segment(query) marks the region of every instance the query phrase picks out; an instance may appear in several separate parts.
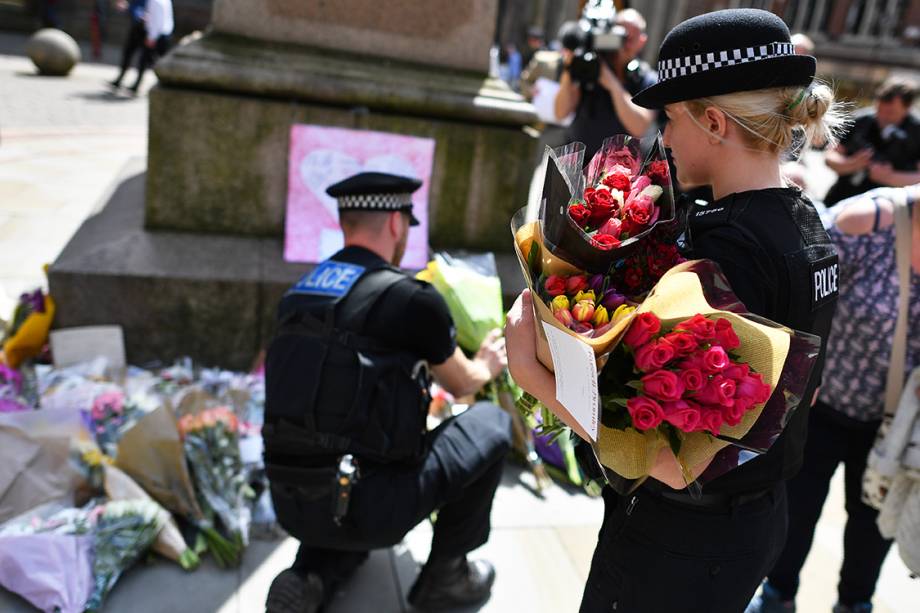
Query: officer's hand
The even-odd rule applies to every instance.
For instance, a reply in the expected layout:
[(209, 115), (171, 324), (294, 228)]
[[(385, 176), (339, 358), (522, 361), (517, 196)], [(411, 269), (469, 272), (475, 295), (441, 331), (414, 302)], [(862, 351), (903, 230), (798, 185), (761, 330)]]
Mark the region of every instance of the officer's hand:
[(894, 181), (893, 173), (894, 174), (893, 167), (888, 163), (874, 163), (869, 165), (869, 175), (871, 180), (882, 185), (892, 185)]
[(847, 163), (850, 169), (850, 172), (855, 172), (866, 168), (871, 164), (873, 153), (873, 149), (865, 148), (853, 154), (847, 159)]
[(487, 368), (490, 375), (490, 380), (499, 374), (507, 365), (506, 341), (502, 336), (502, 331), (499, 329), (493, 329), (487, 336), (482, 343), (474, 359), (482, 364)]

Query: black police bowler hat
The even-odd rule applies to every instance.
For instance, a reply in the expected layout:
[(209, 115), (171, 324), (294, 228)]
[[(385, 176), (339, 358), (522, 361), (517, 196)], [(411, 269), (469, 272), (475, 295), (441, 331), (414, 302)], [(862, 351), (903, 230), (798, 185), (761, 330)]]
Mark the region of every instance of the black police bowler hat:
[(665, 38), (659, 50), (657, 83), (643, 90), (631, 99), (635, 104), (648, 108), (661, 108), (666, 104), (737, 92), (788, 86), (808, 86), (813, 79), (817, 62), (813, 56), (796, 55), (786, 24), (771, 12), (755, 9), (729, 9), (704, 14), (687, 20), (674, 27)]
[(362, 172), (330, 186), (325, 192), (338, 200), (338, 210), (357, 210), (386, 212), (405, 211), (410, 215), (410, 226), (418, 226), (419, 222), (412, 213), (411, 194), (421, 186), (422, 182), (413, 178), (378, 172)]

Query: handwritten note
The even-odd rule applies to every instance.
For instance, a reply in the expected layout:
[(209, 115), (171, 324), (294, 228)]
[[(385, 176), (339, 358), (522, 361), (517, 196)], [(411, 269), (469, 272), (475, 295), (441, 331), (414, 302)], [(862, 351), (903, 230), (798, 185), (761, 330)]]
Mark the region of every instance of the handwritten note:
[(124, 368), (126, 363), (124, 340), (122, 327), (114, 324), (109, 326), (92, 326), (68, 328), (52, 331), (50, 335), (50, 343), (55, 366), (64, 367), (93, 360), (98, 357), (102, 357), (106, 359), (107, 366), (111, 368)]
[(599, 396), (597, 375), (593, 348), (548, 323), (542, 322), (545, 331), (553, 362), (556, 384), (556, 399), (562, 404), (589, 435), (593, 441), (597, 441), (599, 410)]

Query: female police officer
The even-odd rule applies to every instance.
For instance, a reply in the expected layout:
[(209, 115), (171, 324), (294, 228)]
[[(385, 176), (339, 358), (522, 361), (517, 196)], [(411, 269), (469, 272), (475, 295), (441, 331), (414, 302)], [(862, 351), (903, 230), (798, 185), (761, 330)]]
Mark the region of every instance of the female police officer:
[[(834, 313), (836, 288), (814, 281), (835, 276), (837, 257), (811, 203), (796, 189), (786, 187), (780, 172), (780, 156), (792, 143), (794, 129), (830, 137), (836, 118), (831, 91), (813, 83), (815, 59), (795, 54), (786, 25), (777, 17), (765, 11), (741, 9), (709, 13), (678, 24), (666, 37), (659, 52), (659, 82), (633, 98), (638, 105), (664, 109), (669, 118), (663, 141), (671, 150), (681, 185), (711, 185), (716, 201), (692, 211), (689, 225), (690, 257), (716, 260), (749, 311), (825, 339)], [(800, 468), (808, 404), (820, 378), (820, 361), (807, 384), (805, 400), (770, 451), (705, 484), (700, 500), (687, 496), (676, 462), (664, 450), (649, 478), (634, 494), (624, 497), (605, 487), (605, 514), (581, 606), (582, 611), (741, 613), (784, 545), (787, 518), (784, 482)], [(514, 378), (527, 390), (566, 417), (555, 397), (553, 375), (536, 360), (529, 294), (524, 293), (510, 312), (506, 331), (509, 362)], [(694, 469), (700, 475), (708, 461)]]

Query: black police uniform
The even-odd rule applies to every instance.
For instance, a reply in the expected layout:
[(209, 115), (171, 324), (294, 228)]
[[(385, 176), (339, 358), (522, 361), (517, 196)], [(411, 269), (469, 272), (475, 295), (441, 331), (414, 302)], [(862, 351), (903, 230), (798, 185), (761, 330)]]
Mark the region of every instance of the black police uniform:
[[(920, 163), (920, 117), (912, 110), (899, 125), (884, 131), (880, 129), (876, 117), (875, 109), (870, 107), (855, 113), (852, 124), (840, 141), (846, 155), (852, 155), (863, 149), (870, 148), (873, 152), (873, 162), (889, 163), (895, 171), (916, 172)], [(868, 169), (851, 174), (840, 176), (825, 196), (825, 204), (830, 206), (850, 197), (883, 186), (870, 179)]]
[[(431, 432), (424, 432), (428, 400), (425, 364), (441, 364), (452, 356), (456, 347), (454, 328), (446, 303), (432, 286), (402, 274), (365, 247), (348, 246), (318, 266), (290, 289), (279, 305), (279, 331), (269, 349), (266, 365), (265, 461), (279, 524), (302, 543), (293, 570), (319, 574), (328, 593), (360, 563), (368, 550), (397, 544), (412, 527), (440, 508), (432, 542), (432, 558), (461, 556), (485, 543), (490, 532), (489, 514), (510, 442), (510, 417), (496, 406), (483, 402)], [(387, 210), (394, 200), (366, 194), (344, 200), (355, 208)], [(358, 479), (348, 479), (341, 469), (345, 456), (352, 456)]]
[[(596, 81), (579, 84), (581, 94), (572, 124), (567, 128), (565, 142), (582, 142), (586, 145), (585, 156), (586, 163), (599, 150), (604, 139), (619, 134), (628, 134), (613, 105), (613, 101), (608, 91)], [(625, 89), (633, 95), (655, 83), (655, 75), (644, 61), (633, 60), (626, 67), (623, 83)]]
[(701, 500), (693, 500), (685, 491), (675, 491), (651, 478), (632, 495), (621, 497), (610, 488), (605, 488), (606, 513), (581, 611), (609, 610), (611, 601), (617, 603), (617, 611), (671, 611), (740, 613), (784, 547), (787, 526), (784, 480), (794, 475), (801, 465), (809, 402), (819, 380), (823, 362), (823, 345), (829, 332), (836, 302), (837, 255), (812, 204), (792, 187), (734, 193), (690, 212), (689, 234), (692, 246), (686, 256), (692, 259), (710, 258), (719, 264), (736, 294), (750, 312), (822, 338), (822, 352), (799, 405), (786, 428), (768, 452), (705, 484)]

